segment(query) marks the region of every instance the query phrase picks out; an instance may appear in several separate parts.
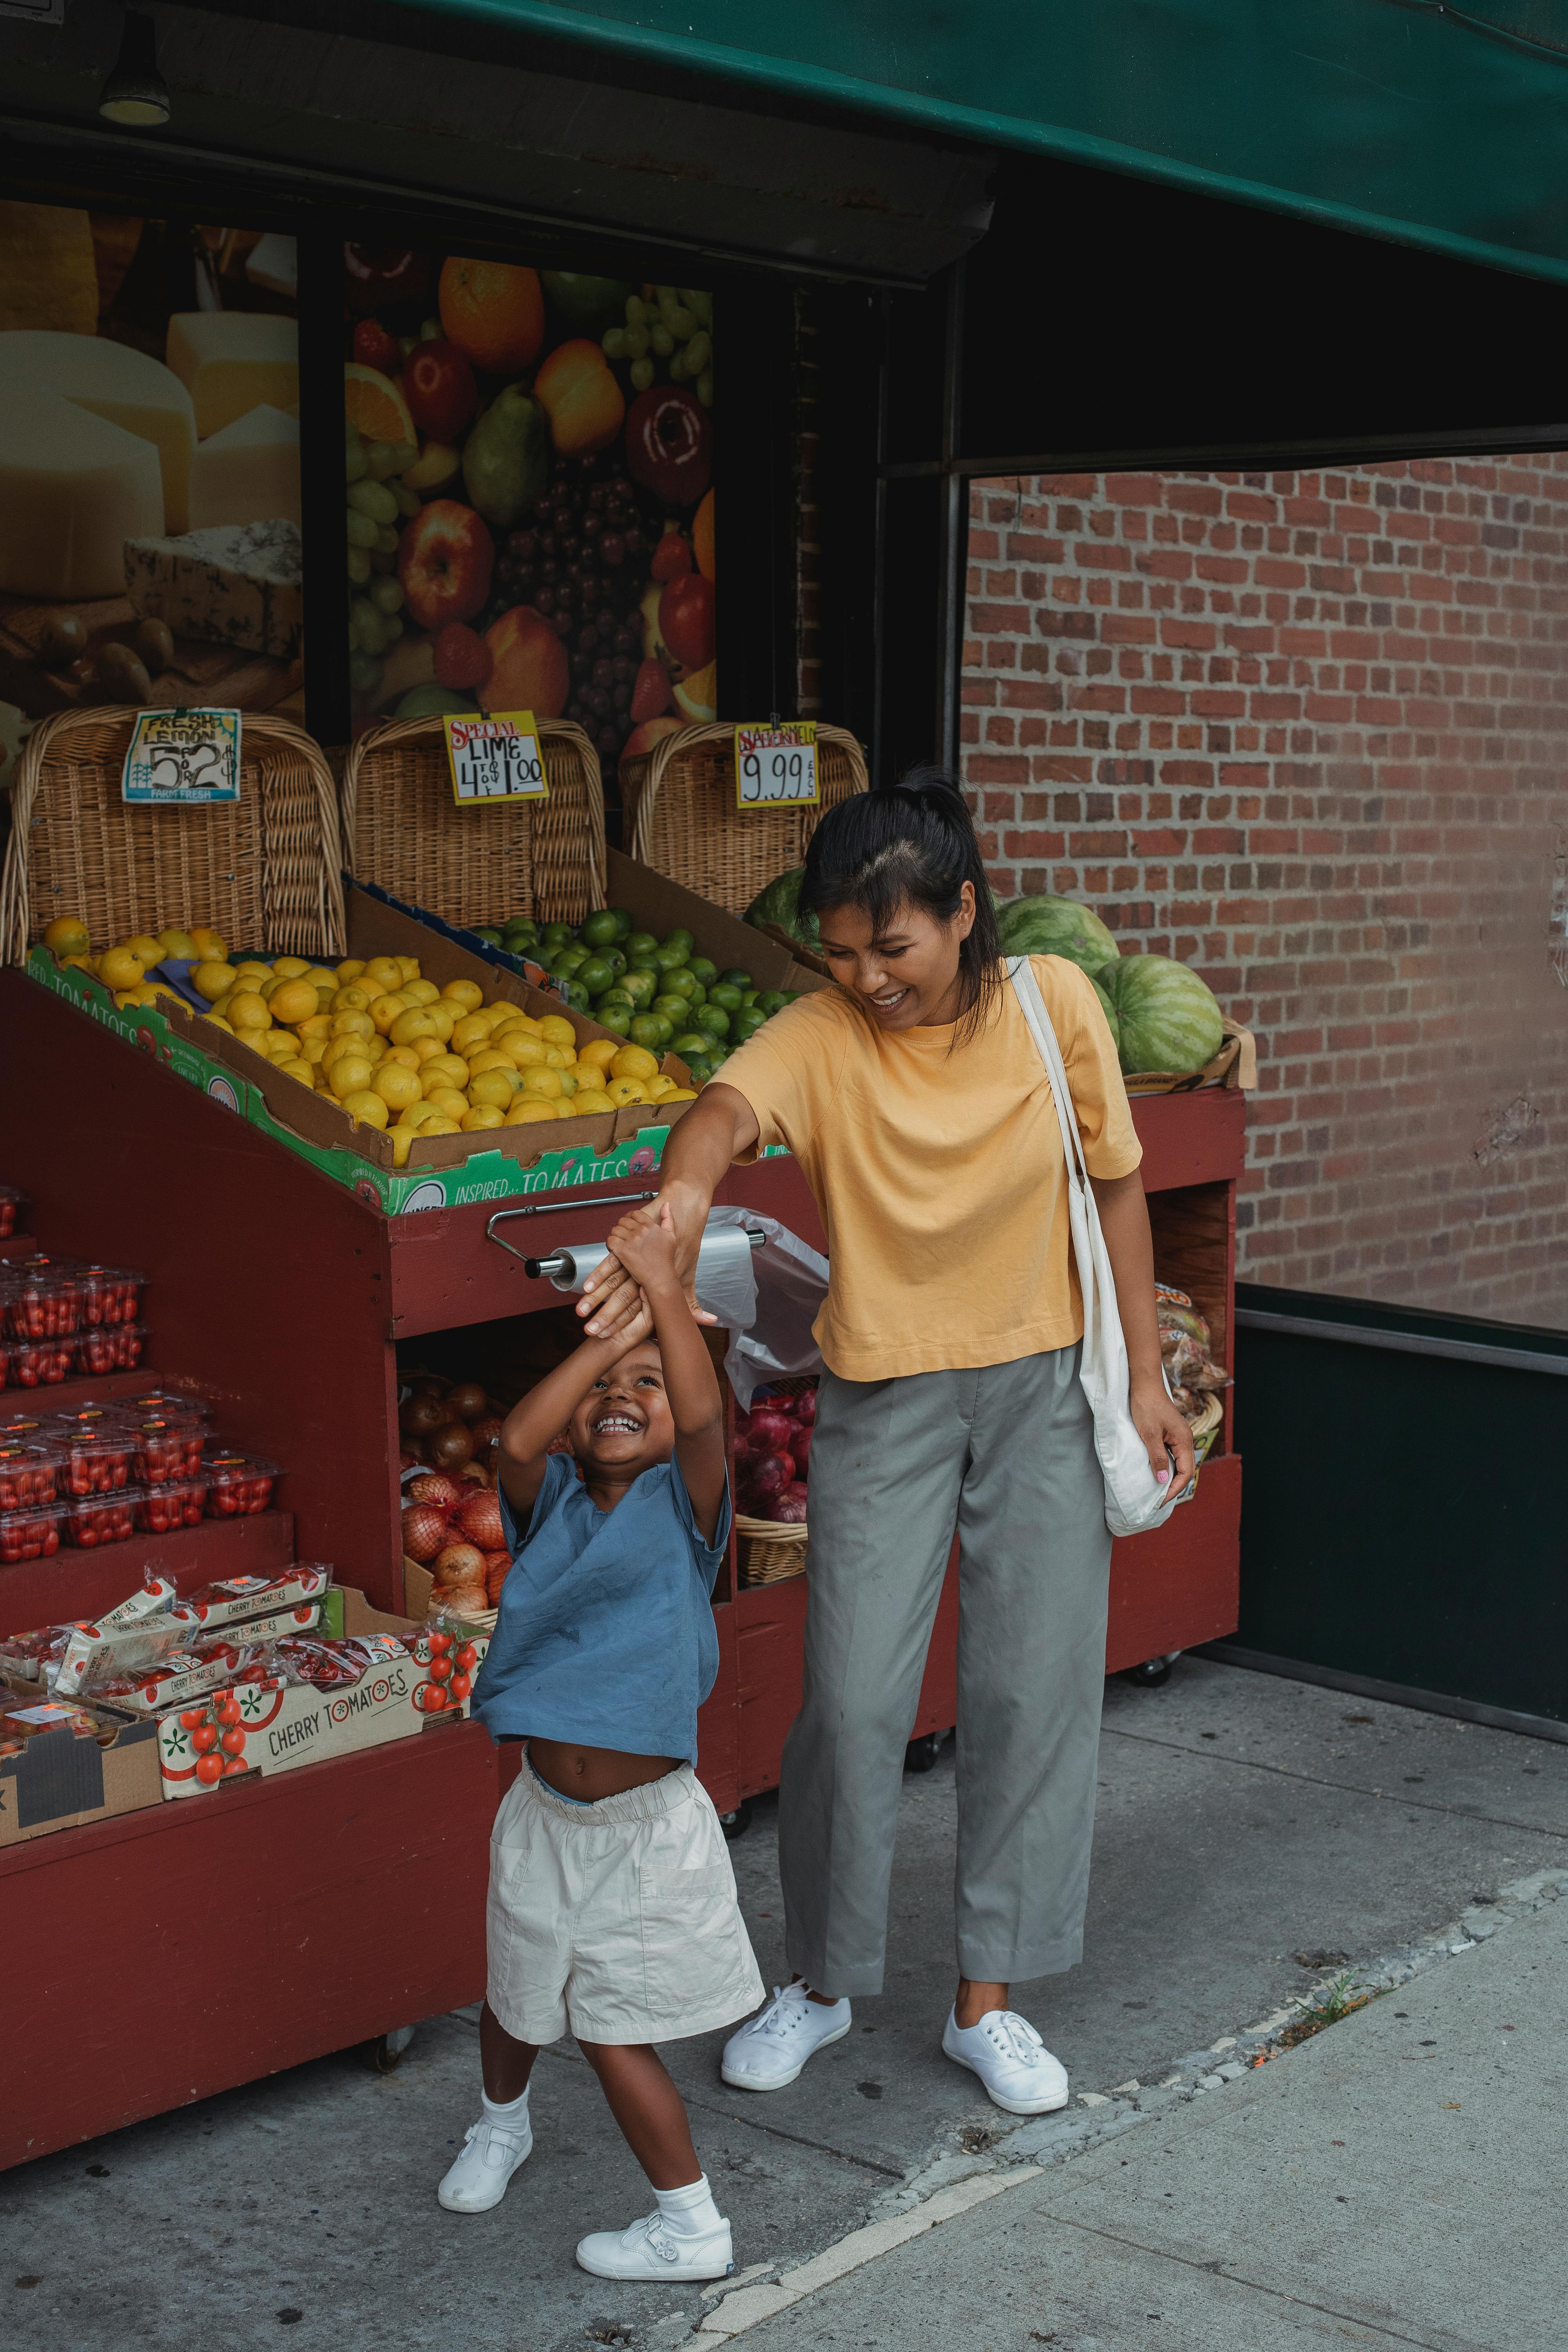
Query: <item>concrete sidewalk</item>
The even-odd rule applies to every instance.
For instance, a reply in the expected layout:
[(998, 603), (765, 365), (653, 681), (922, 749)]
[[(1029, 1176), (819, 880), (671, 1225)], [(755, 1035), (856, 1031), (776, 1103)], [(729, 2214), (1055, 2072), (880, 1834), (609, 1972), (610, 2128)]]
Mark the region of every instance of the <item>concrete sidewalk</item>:
[[(469, 2017), (424, 2022), (398, 2074), (377, 2078), (344, 2053), (0, 2176), (0, 2320), (16, 2339), (56, 2336), (78, 2352), (183, 2347), (221, 2312), (226, 2340), (247, 2348), (288, 2329), (300, 2352), (402, 2351), (457, 2326), (473, 2352), (580, 2352), (592, 2340), (671, 2347), (726, 2307), (656, 2287), (616, 2290), (575, 2270), (571, 2249), (582, 2232), (648, 2210), (648, 2192), (572, 2043), (558, 2044), (535, 2072), (535, 2153), (496, 2213), (467, 2220), (440, 2213), (434, 2187), (477, 2109), (478, 2038)], [(1185, 2055), (1234, 2064), (1213, 2046), (1289, 2005), (1345, 1961), (1366, 1961), (1435, 1933), (1527, 1872), (1568, 1868), (1568, 1748), (1186, 1659), (1163, 1691), (1108, 1685), (1095, 1863), (1084, 1966), (1017, 1994), (1083, 2092), (1101, 2100), (1132, 2077), (1159, 2084)], [(931, 1774), (905, 1778), (886, 1994), (857, 2004), (854, 2033), (767, 2099), (729, 2092), (718, 2079), (719, 2035), (670, 2046), (665, 2053), (689, 2102), (698, 2147), (735, 2231), (737, 2263), (779, 2274), (824, 2255), (877, 2219), (989, 2190), (981, 2169), (1016, 2160), (1005, 2119), (937, 2046), (951, 1992), (954, 1786), (951, 1747)], [(760, 1801), (752, 1829), (731, 1849), (759, 1959), (771, 1984), (784, 1974), (774, 1808)], [(1152, 2157), (1142, 2125), (1121, 2146), (1047, 2175), (1053, 2191), (1079, 2167), (1106, 2166), (1121, 2185)], [(996, 2199), (997, 2226), (1035, 2193), (1010, 2188)], [(1298, 2187), (1283, 2176), (1270, 2210), (1294, 2211)], [(1355, 2020), (1300, 2053), (1346, 2047)], [(969, 2339), (1026, 2347), (1035, 2319), (1018, 2334)], [(809, 2305), (790, 2324), (806, 2344)], [(1182, 2108), (1184, 2135), (1207, 2109)], [(1363, 2014), (1382, 2022), (1404, 1999)], [(1262, 2069), (1265, 2086), (1296, 2057)]]

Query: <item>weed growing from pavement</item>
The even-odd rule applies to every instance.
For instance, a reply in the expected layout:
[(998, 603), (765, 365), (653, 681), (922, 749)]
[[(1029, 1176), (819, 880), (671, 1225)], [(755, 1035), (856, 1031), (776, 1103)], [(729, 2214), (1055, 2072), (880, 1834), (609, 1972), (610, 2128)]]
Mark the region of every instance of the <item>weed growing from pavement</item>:
[(1369, 2004), (1373, 1999), (1382, 1997), (1381, 1991), (1354, 1991), (1352, 1975), (1345, 1971), (1320, 1990), (1297, 2020), (1284, 2029), (1275, 2040), (1257, 2053), (1252, 2063), (1255, 2067), (1264, 2064), (1268, 2059), (1296, 2046)]

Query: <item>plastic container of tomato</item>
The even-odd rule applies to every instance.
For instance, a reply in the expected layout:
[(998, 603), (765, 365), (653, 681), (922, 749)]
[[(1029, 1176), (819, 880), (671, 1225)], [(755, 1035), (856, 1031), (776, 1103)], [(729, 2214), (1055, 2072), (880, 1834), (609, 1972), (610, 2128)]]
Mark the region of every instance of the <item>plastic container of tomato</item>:
[(62, 1459), (59, 1450), (45, 1443), (26, 1442), (0, 1444), (0, 1511), (19, 1509), (53, 1502), (58, 1495)]
[(134, 1531), (136, 1507), (142, 1498), (141, 1488), (130, 1485), (110, 1494), (65, 1498), (64, 1540), (79, 1549), (92, 1549), (128, 1540)]
[(58, 1492), (71, 1498), (116, 1493), (133, 1484), (135, 1448), (132, 1434), (125, 1429), (100, 1425), (86, 1430), (68, 1428), (60, 1433), (59, 1444), (63, 1459)]
[(82, 1297), (76, 1276), (50, 1261), (26, 1262), (11, 1269), (13, 1279), (7, 1286), (6, 1316), (10, 1336), (19, 1340), (45, 1340), (78, 1331), (81, 1321)]
[(25, 1409), (18, 1409), (0, 1416), (0, 1444), (53, 1442), (56, 1433), (56, 1418), (43, 1411), (35, 1412)]
[(134, 1369), (142, 1358), (147, 1337), (145, 1328), (137, 1323), (106, 1323), (79, 1330), (74, 1341), (75, 1370), (78, 1377), (94, 1377)]
[(112, 1399), (113, 1409), (124, 1412), (136, 1421), (166, 1417), (175, 1414), (194, 1415), (210, 1425), (216, 1417), (210, 1398), (198, 1390), (188, 1391), (153, 1382), (143, 1390), (131, 1396)]
[(237, 1453), (222, 1453), (208, 1457), (205, 1465), (210, 1482), (207, 1497), (207, 1514), (216, 1517), (257, 1514), (268, 1508), (276, 1479), (282, 1474), (280, 1465), (265, 1457)]
[(81, 1323), (84, 1328), (136, 1322), (146, 1277), (141, 1271), (93, 1264), (81, 1266), (74, 1272), (81, 1297)]
[(161, 1534), (199, 1524), (205, 1514), (209, 1480), (205, 1474), (174, 1479), (142, 1490), (135, 1506), (135, 1526), (142, 1531)]
[(29, 1197), (20, 1190), (0, 1182), (0, 1239), (11, 1236), (24, 1222), (24, 1214)]
[(59, 1502), (36, 1505), (10, 1512), (0, 1512), (0, 1563), (10, 1564), (53, 1555), (59, 1548), (66, 1512), (66, 1506)]
[(58, 1385), (70, 1378), (78, 1342), (74, 1333), (37, 1339), (16, 1339), (9, 1343), (9, 1384), (17, 1390), (33, 1390)]
[(135, 1476), (146, 1487), (196, 1475), (201, 1472), (203, 1452), (210, 1434), (207, 1423), (195, 1414), (173, 1414), (139, 1421), (134, 1431)]

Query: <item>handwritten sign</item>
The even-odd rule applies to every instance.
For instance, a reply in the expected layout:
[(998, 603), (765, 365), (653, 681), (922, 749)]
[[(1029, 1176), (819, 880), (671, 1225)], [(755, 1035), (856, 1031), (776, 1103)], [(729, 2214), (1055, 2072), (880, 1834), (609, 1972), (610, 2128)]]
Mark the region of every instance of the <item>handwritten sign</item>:
[(819, 797), (816, 722), (795, 722), (735, 726), (736, 805), (742, 811), (817, 803)]
[(236, 803), (240, 795), (242, 716), (238, 709), (143, 709), (137, 717), (122, 766), (122, 797), (125, 803), (142, 805)]
[(533, 713), (526, 712), (446, 715), (443, 721), (454, 800), (461, 807), (500, 804), (524, 799), (547, 799), (549, 791)]

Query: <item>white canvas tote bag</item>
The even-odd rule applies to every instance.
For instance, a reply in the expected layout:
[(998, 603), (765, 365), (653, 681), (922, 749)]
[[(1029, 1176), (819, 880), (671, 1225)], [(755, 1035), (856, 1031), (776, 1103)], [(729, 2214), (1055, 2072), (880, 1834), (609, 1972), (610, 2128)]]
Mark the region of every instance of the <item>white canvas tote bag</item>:
[(1157, 1528), (1168, 1518), (1177, 1498), (1171, 1483), (1159, 1484), (1129, 1410), (1130, 1370), (1110, 1265), (1089, 1177), (1067, 1076), (1050, 1019), (1027, 957), (1006, 960), (1008, 975), (1049, 1077), (1063, 1139), (1073, 1248), (1079, 1278), (1084, 1323), (1080, 1378), (1093, 1417), (1096, 1449), (1104, 1478), (1106, 1523), (1113, 1535), (1132, 1535)]

